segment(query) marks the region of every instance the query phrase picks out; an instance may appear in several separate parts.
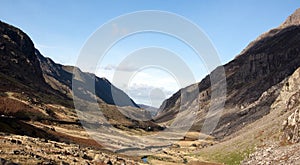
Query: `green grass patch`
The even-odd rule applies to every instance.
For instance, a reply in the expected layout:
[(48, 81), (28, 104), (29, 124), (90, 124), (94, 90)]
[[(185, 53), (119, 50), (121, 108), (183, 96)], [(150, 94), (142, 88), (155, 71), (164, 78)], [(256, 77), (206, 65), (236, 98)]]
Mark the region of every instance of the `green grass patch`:
[(239, 165), (241, 161), (242, 161), (247, 157), (248, 157), (251, 152), (251, 150), (246, 150), (242, 152), (232, 152), (224, 155), (220, 155), (214, 159), (217, 160), (215, 161), (229, 165)]
[(209, 161), (226, 164), (227, 165), (238, 165), (254, 151), (254, 149), (253, 147), (249, 148), (238, 150), (233, 151), (229, 151), (227, 152), (226, 150), (222, 151), (215, 152), (214, 154), (210, 155), (205, 155), (204, 157), (208, 159), (208, 161)]

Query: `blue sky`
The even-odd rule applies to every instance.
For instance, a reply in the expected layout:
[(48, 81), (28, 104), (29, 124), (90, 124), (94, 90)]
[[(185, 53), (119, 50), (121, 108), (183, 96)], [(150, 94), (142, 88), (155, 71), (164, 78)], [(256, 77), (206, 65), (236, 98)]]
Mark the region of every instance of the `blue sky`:
[[(169, 0), (135, 0), (127, 1), (121, 0), (103, 1), (105, 0), (86, 1), (80, 0), (76, 1), (70, 0), (1, 0), (0, 20), (11, 24), (20, 28), (28, 34), (42, 54), (48, 57), (59, 63), (73, 65), (76, 63), (80, 50), (86, 41), (101, 25), (114, 18), (127, 13), (144, 10), (159, 10), (171, 12), (182, 16), (193, 22), (201, 28), (207, 35), (213, 43), (217, 50), (221, 61), (224, 64), (231, 60), (246, 47), (248, 43), (256, 38), (262, 33), (281, 24), (284, 20), (300, 6), (300, 1), (292, 0), (222, 0), (193, 0), (189, 1)], [(197, 81), (200, 81), (208, 72), (204, 66), (197, 66), (200, 64), (188, 56), (194, 53), (183, 44), (173, 38), (155, 34), (141, 34), (123, 40), (116, 44), (107, 57), (99, 67), (96, 73), (99, 76), (104, 76), (111, 80), (113, 75), (113, 68), (130, 52), (140, 47), (151, 46), (162, 46), (175, 51), (194, 70)], [(163, 98), (167, 97), (181, 87), (171, 76), (162, 71), (153, 68), (147, 70), (133, 78), (131, 84), (127, 88), (118, 86), (124, 90), (138, 102), (158, 106)], [(155, 88), (162, 90), (153, 94)]]

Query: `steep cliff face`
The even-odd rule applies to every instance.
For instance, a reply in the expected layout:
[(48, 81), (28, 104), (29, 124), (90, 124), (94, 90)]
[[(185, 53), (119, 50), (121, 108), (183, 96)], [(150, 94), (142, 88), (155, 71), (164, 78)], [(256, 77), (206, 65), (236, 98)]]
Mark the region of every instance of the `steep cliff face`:
[(24, 97), (30, 100), (35, 100), (35, 102), (56, 103), (64, 105), (72, 108), (72, 104), (69, 99), (63, 94), (55, 90), (48, 85), (43, 77), (43, 74), (40, 65), (39, 61), (37, 58), (33, 42), (31, 40), (24, 32), (17, 28), (7, 24), (0, 21), (0, 79), (1, 77), (0, 86), (0, 92), (11, 92), (22, 93), (22, 97)]
[[(227, 97), (224, 111), (217, 128), (214, 133), (216, 136), (221, 137), (230, 134), (239, 128), (246, 124), (254, 121), (269, 113), (271, 104), (273, 103), (279, 93), (275, 91), (269, 97), (254, 105), (253, 105), (258, 99), (262, 97), (263, 93), (271, 89), (271, 87), (279, 83), (294, 72), (300, 65), (300, 28), (298, 19), (300, 15), (299, 9), (294, 14), (289, 17), (287, 21), (283, 25), (264, 34), (248, 45), (248, 47), (239, 55), (235, 59), (224, 66), (226, 74), (227, 88)], [(192, 85), (177, 92), (170, 98), (164, 101), (156, 118), (157, 121), (162, 122), (174, 119), (178, 112), (178, 106), (180, 106), (180, 92), (197, 85), (199, 88), (199, 95), (188, 102), (198, 101), (200, 109), (197, 113), (197, 120), (192, 129), (200, 130), (205, 118), (210, 105), (211, 90), (210, 77), (206, 76), (200, 83)]]
[(2, 84), (0, 87), (4, 90), (13, 90), (16, 85), (19, 85), (15, 81), (24, 85), (24, 86), (41, 88), (43, 87), (48, 88), (42, 76), (42, 72), (39, 66), (39, 62), (35, 55), (35, 51), (33, 43), (29, 37), (25, 33), (20, 30), (0, 21), (0, 58), (1, 56), (0, 65), (0, 74), (2, 79), (0, 83)]
[[(225, 65), (228, 93), (227, 105), (242, 104), (247, 104), (256, 100), (262, 93), (272, 86), (278, 83), (291, 74), (299, 67), (300, 55), (300, 46), (299, 48), (300, 40), (300, 26), (290, 26), (277, 32), (278, 33), (271, 37), (267, 37), (262, 39), (246, 51), (231, 62)], [(234, 91), (238, 91), (237, 93), (233, 93)]]

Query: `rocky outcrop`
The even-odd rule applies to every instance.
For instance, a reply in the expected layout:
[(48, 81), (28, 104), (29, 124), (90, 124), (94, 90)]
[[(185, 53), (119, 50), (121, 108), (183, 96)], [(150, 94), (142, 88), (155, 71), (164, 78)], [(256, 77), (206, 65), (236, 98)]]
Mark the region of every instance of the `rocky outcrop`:
[(17, 28), (7, 24), (0, 21), (0, 80), (0, 92), (14, 92), (21, 93), (25, 95), (31, 96), (31, 98), (40, 101), (38, 102), (51, 103), (62, 104), (71, 107), (70, 99), (63, 94), (55, 90), (48, 85), (45, 81), (40, 65), (39, 61), (36, 56), (35, 51), (34, 45), (30, 38), (24, 32)]
[(47, 88), (47, 84), (45, 82), (42, 76), (42, 72), (40, 68), (39, 62), (35, 55), (34, 51), (35, 51), (33, 43), (29, 37), (25, 33), (18, 29), (12, 26), (7, 24), (0, 21), (0, 72), (1, 80), (0, 84), (0, 88), (4, 90), (10, 89), (11, 90), (18, 85), (16, 82), (21, 83), (25, 86), (37, 88)]
[(283, 138), (288, 141), (292, 143), (296, 143), (300, 142), (300, 110), (298, 109), (296, 109), (282, 124), (283, 128), (282, 128), (284, 133)]
[(299, 108), (300, 102), (299, 97), (300, 99), (300, 68), (298, 68), (293, 74), (284, 81), (281, 83), (285, 83), (284, 84), (282, 88), (278, 97), (274, 103), (271, 108), (280, 112), (280, 116), (284, 117), (284, 119), (282, 119), (282, 126), (281, 131), (283, 134), (281, 139), (282, 143), (298, 143), (300, 140), (299, 132), (300, 130), (299, 125), (300, 127), (300, 113)]
[(265, 165), (278, 164), (299, 164), (300, 162), (300, 152), (299, 154), (300, 145), (296, 145), (289, 147), (280, 147), (276, 145), (272, 144), (271, 144), (266, 147), (258, 148), (257, 147), (256, 152), (255, 152), (249, 155), (249, 157), (245, 160), (241, 162), (242, 165), (246, 165), (261, 164)]
[(294, 25), (300, 25), (300, 9), (297, 9), (293, 14), (289, 16), (286, 20), (280, 27), (281, 28), (283, 28)]

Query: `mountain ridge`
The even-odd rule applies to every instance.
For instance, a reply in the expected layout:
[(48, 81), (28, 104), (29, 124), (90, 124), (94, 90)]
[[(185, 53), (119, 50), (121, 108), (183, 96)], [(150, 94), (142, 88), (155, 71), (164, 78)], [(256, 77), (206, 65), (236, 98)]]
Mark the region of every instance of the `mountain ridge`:
[[(60, 92), (64, 93), (70, 97), (73, 97), (72, 92), (72, 81), (78, 81), (81, 85), (86, 87), (84, 93), (93, 93), (93, 87), (88, 87), (90, 86), (82, 85), (86, 82), (90, 82), (95, 81), (95, 92), (96, 96), (100, 98), (103, 101), (108, 104), (120, 106), (130, 106), (139, 108), (139, 106), (125, 93), (121, 90), (116, 87), (112, 84), (105, 78), (98, 78), (95, 74), (83, 72), (78, 68), (74, 66), (63, 66), (65, 65), (55, 63), (52, 59), (42, 56), (38, 50), (36, 50), (36, 54), (38, 59), (39, 59), (44, 78), (48, 83), (53, 88), (60, 91)], [(75, 80), (73, 77), (76, 72), (76, 76), (81, 78)], [(89, 98), (93, 96), (88, 96)], [(111, 94), (114, 93), (114, 95)]]
[[(258, 105), (250, 110), (242, 113), (241, 110), (244, 109), (259, 99), (262, 94), (274, 85), (278, 84), (280, 82), (285, 78), (291, 75), (300, 65), (300, 27), (298, 24), (294, 25), (289, 25), (289, 26), (272, 30), (260, 36), (252, 42), (234, 59), (223, 66), (225, 70), (227, 83), (227, 97), (223, 114), (213, 135), (221, 138), (234, 132), (242, 126), (242, 123), (248, 124), (256, 120), (270, 112), (268, 105), (272, 103), (272, 97), (267, 101), (264, 104)], [(192, 129), (200, 131), (201, 127), (209, 108), (211, 94), (210, 81), (209, 75), (208, 75), (198, 83), (185, 88), (181, 89), (169, 98), (164, 101), (155, 120), (159, 122), (171, 122), (176, 116), (180, 115), (178, 111), (181, 104), (180, 99), (181, 91), (192, 87), (193, 86), (197, 86), (199, 90), (199, 94), (192, 99), (190, 103), (197, 99), (201, 110), (197, 112), (197, 119)], [(255, 109), (261, 109), (259, 111)], [(299, 10), (296, 11), (298, 14)]]
[[(80, 82), (82, 86), (87, 81), (95, 81), (95, 95), (104, 102), (108, 104), (120, 106), (130, 106), (139, 108), (139, 106), (124, 92), (116, 87), (104, 78), (100, 78), (93, 74), (82, 72), (79, 68), (72, 66), (64, 66), (64, 65), (55, 63), (52, 59), (44, 57), (35, 47), (28, 35), (19, 29), (1, 21), (0, 22), (0, 28), (1, 36), (0, 45), (0, 54), (2, 58), (0, 66), (0, 75), (2, 72), (2, 77), (13, 81), (17, 80), (19, 84), (22, 84), (29, 87), (32, 91), (41, 90), (42, 95), (46, 91), (51, 93), (56, 96), (67, 99), (72, 99), (72, 89), (73, 71), (76, 71), (81, 77), (84, 82)], [(13, 89), (22, 89), (18, 87), (9, 87), (17, 84), (13, 82), (10, 83), (2, 81), (2, 87)], [(93, 94), (92, 87), (85, 86), (87, 90), (82, 92), (88, 92)], [(3, 89), (4, 92), (9, 89)]]

